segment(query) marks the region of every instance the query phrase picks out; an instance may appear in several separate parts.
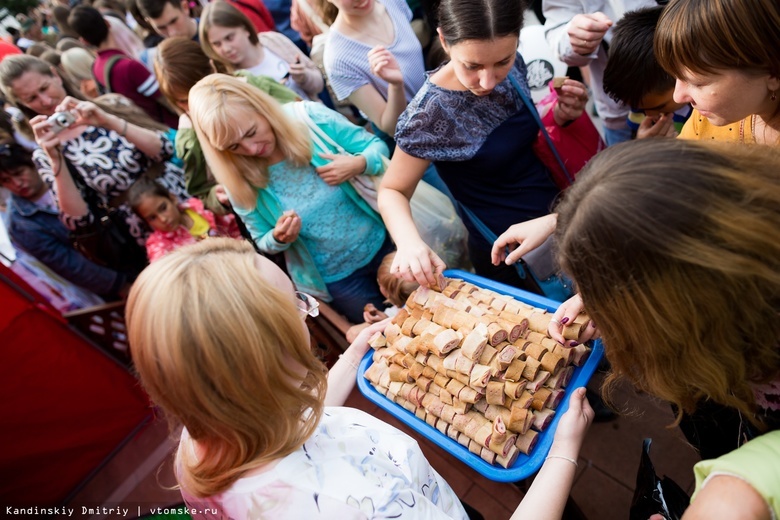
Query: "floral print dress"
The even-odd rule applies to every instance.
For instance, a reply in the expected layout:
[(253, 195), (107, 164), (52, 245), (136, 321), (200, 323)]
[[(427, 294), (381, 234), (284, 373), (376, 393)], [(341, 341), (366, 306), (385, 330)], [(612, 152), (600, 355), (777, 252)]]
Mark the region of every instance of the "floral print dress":
[[(341, 407), (327, 407), (315, 432), (300, 448), (280, 461), (269, 470), (240, 478), (226, 492), (207, 498), (195, 498), (182, 487), (182, 494), (194, 518), (211, 519), (293, 519), (336, 518), (340, 520), (377, 519), (468, 519), (461, 503), (449, 485), (429, 464), (416, 441), (401, 431), (359, 410)], [(179, 450), (193, 449), (188, 433), (184, 429)]]

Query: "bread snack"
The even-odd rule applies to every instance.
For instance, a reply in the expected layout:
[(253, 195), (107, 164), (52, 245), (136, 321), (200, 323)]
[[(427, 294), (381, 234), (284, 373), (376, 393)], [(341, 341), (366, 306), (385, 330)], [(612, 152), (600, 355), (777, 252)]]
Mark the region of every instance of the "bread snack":
[(565, 81), (570, 78), (567, 76), (563, 76), (565, 77), (555, 77), (552, 79), (553, 87), (557, 94), (560, 96), (562, 93), (561, 89)]
[[(380, 393), (414, 414), (418, 418), (489, 463), (509, 468), (521, 453), (529, 454), (536, 443), (538, 433), (549, 426), (576, 367), (584, 363), (591, 350), (584, 344), (568, 350), (548, 337), (546, 330), (552, 314), (509, 297), (457, 279), (446, 279), (440, 290), (420, 287), (411, 294), (406, 304), (386, 327), (383, 334), (372, 337), (373, 363), (364, 375)], [(577, 328), (588, 322), (587, 315), (576, 319)]]

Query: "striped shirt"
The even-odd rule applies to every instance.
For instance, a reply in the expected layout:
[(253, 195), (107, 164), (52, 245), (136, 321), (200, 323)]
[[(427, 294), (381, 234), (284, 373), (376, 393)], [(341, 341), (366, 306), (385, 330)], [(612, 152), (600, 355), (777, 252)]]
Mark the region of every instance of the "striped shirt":
[[(367, 55), (374, 45), (360, 42), (331, 29), (328, 34), (328, 38), (324, 53), (324, 67), (333, 90), (339, 100), (345, 100), (356, 90), (365, 85), (372, 85), (387, 100), (388, 83), (371, 73)], [(421, 46), (410, 25), (412, 13), (404, 0), (381, 0), (391, 18), (394, 28), (395, 40), (387, 48), (396, 58), (404, 77), (404, 89), (407, 102), (411, 100), (425, 82), (425, 69)]]

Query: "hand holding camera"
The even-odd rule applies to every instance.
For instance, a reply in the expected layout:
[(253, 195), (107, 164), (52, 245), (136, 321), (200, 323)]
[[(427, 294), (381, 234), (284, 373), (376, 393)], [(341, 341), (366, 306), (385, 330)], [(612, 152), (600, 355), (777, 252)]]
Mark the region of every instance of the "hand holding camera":
[(76, 121), (76, 117), (71, 111), (64, 111), (62, 112), (56, 112), (46, 120), (50, 124), (49, 129), (52, 133), (57, 134), (69, 127)]

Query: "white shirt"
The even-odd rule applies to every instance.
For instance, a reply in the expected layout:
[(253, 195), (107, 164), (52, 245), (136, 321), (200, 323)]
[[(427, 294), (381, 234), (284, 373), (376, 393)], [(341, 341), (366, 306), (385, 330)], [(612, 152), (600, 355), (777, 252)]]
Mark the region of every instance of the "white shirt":
[[(226, 492), (204, 499), (193, 498), (182, 487), (182, 494), (189, 507), (197, 511), (216, 508), (219, 514), (193, 514), (193, 518), (331, 518), (341, 520), (390, 518), (424, 520), (467, 519), (467, 514), (453, 490), (429, 464), (415, 440), (399, 430), (359, 410), (340, 407), (327, 407), (314, 433), (300, 449), (284, 458), (268, 471), (238, 479)], [(191, 445), (186, 430), (182, 434), (181, 450)]]

